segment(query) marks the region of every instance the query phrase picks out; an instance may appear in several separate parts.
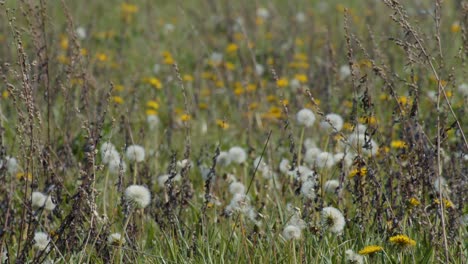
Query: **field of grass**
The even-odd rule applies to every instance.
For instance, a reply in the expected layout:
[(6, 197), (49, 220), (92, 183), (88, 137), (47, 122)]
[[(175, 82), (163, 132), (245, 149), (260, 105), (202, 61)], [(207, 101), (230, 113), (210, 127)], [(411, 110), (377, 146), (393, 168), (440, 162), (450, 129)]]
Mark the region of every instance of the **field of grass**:
[(468, 129), (468, 2), (459, 0), (410, 1), (396, 0), (317, 0), (226, 1), (203, 0), (183, 1), (146, 0), (124, 1), (92, 1), (0, 0), (0, 263), (468, 263), (468, 145), (465, 133)]

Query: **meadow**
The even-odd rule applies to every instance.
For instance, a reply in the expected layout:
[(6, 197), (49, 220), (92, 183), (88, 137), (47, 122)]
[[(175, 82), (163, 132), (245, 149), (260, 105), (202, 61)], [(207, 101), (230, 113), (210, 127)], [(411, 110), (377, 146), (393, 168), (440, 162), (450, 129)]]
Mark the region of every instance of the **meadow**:
[(315, 0), (227, 1), (199, 0), (185, 1), (145, 0), (123, 1), (92, 1), (0, 0), (0, 263), (468, 263), (468, 145), (465, 133), (468, 128), (468, 2), (459, 0), (410, 1), (396, 0)]

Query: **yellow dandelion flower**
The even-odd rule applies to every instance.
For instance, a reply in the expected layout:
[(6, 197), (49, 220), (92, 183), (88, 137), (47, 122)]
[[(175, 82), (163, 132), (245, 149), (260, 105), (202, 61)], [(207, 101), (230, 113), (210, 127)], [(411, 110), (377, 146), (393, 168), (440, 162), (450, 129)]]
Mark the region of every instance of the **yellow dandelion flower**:
[(250, 103), (248, 107), (249, 110), (254, 110), (258, 108), (258, 103), (254, 102), (252, 103)]
[(19, 180), (26, 180), (31, 181), (32, 179), (32, 174), (30, 173), (25, 174), (24, 172), (19, 172), (16, 174), (16, 178)]
[(133, 4), (125, 3), (124, 1), (121, 6), (121, 10), (123, 14), (128, 15), (134, 14), (138, 12), (138, 6), (137, 6)]
[(308, 78), (306, 74), (297, 74), (293, 77), (301, 83), (306, 83), (308, 80)]
[(358, 169), (360, 168), (353, 169), (349, 174), (349, 178), (352, 178), (357, 175), (358, 176), (359, 176), (363, 177), (367, 175), (367, 168), (365, 167), (361, 167), (363, 168)]
[[(443, 200), (445, 207), (449, 208), (453, 208), (454, 206), (454, 205), (450, 200), (443, 198)], [(440, 204), (440, 200), (439, 199), (435, 199), (434, 202), (436, 204)]]
[(60, 42), (60, 46), (62, 50), (67, 50), (69, 46), (69, 42), (67, 37), (66, 36), (62, 36)]
[(198, 107), (199, 107), (200, 110), (204, 110), (208, 109), (208, 104), (204, 103), (199, 103)]
[(105, 53), (103, 53), (100, 52), (96, 54), (96, 59), (100, 62), (105, 62), (109, 60), (108, 54), (107, 56)]
[(216, 123), (220, 128), (224, 129), (228, 129), (229, 128), (229, 124), (223, 120), (219, 119), (217, 121), (216, 119)]
[(293, 60), (302, 61), (307, 61), (308, 59), (307, 54), (305, 53), (297, 53), (295, 54), (294, 54), (293, 58), (295, 59)]
[(458, 22), (454, 22), (451, 26), (452, 27), (450, 29), (452, 33), (457, 33), (461, 30), (460, 23)]
[(268, 95), (266, 99), (267, 99), (267, 102), (273, 102), (277, 100), (276, 96), (274, 95)]
[(81, 48), (80, 51), (80, 55), (83, 56), (87, 56), (88, 54), (88, 53), (87, 49), (83, 48)]
[(358, 252), (361, 255), (370, 255), (383, 250), (383, 247), (375, 245), (368, 245), (370, 246), (365, 246), (363, 249)]
[(234, 53), (238, 50), (238, 46), (234, 43), (230, 43), (226, 48), (226, 52), (229, 53)]
[(180, 116), (180, 120), (184, 122), (186, 122), (190, 120), (191, 120), (191, 116), (188, 114), (183, 114)]
[(157, 111), (153, 109), (147, 109), (145, 112), (147, 116), (153, 115), (157, 115)]
[(221, 80), (219, 80), (215, 82), (215, 86), (219, 88), (221, 88), (225, 87), (225, 85), (223, 81)]
[(373, 125), (377, 124), (377, 120), (375, 116), (372, 116), (368, 117), (361, 117), (358, 119), (360, 123), (362, 123), (366, 124)]
[(416, 245), (416, 241), (412, 239), (405, 235), (397, 235), (389, 238), (389, 241), (394, 244), (400, 246), (414, 246)]
[(398, 98), (398, 102), (402, 105), (404, 106), (408, 105), (409, 101), (407, 97), (405, 96), (401, 96)]
[(241, 87), (237, 87), (239, 88), (235, 88), (234, 93), (235, 95), (239, 96), (243, 94), (244, 93), (244, 89)]
[(383, 101), (386, 101), (390, 99), (389, 95), (388, 95), (384, 93), (382, 93), (381, 95), (380, 93), (379, 99)]
[(2, 94), (2, 98), (7, 99), (9, 96), (10, 95), (8, 91), (3, 91)]
[(193, 76), (189, 74), (185, 74), (184, 76), (183, 74), (183, 80), (187, 82), (193, 82), (194, 80)]
[(354, 129), (354, 125), (348, 122), (345, 122), (343, 125), (343, 129), (348, 131), (352, 131)]
[(281, 78), (279, 79), (278, 79), (276, 83), (278, 84), (276, 85), (280, 88), (283, 88), (287, 86), (288, 86), (289, 82), (286, 78)]
[(126, 88), (124, 86), (119, 84), (120, 85), (115, 85), (114, 88), (116, 91), (122, 91)]
[(393, 140), (390, 145), (391, 147), (392, 148), (397, 149), (401, 149), (408, 148), (408, 146), (405, 141), (399, 140)]
[(167, 56), (169, 57), (165, 57), (163, 61), (163, 64), (170, 65), (174, 64), (175, 62), (175, 60), (171, 57), (173, 56)]
[(70, 63), (70, 59), (67, 56), (63, 55), (59, 55), (57, 58), (58, 62), (62, 64), (68, 64)]
[(122, 104), (124, 101), (122, 97), (118, 96), (113, 96), (112, 99), (114, 103), (118, 104)]
[(255, 84), (247, 84), (246, 89), (246, 91), (251, 92), (252, 92), (256, 91), (257, 87), (257, 85)]
[(409, 202), (410, 205), (415, 207), (416, 206), (420, 205), (420, 202), (417, 198), (413, 197), (411, 198), (410, 198), (408, 202)]
[(162, 83), (158, 78), (154, 77), (149, 77), (151, 78), (145, 78), (144, 81), (149, 84), (153, 86), (153, 87), (157, 89), (161, 89), (162, 87)]
[(146, 106), (149, 108), (151, 108), (157, 110), (159, 109), (159, 103), (153, 100), (151, 100), (147, 102)]
[(235, 69), (235, 64), (234, 64), (231, 62), (227, 62), (226, 61), (225, 66), (226, 69), (231, 71)]

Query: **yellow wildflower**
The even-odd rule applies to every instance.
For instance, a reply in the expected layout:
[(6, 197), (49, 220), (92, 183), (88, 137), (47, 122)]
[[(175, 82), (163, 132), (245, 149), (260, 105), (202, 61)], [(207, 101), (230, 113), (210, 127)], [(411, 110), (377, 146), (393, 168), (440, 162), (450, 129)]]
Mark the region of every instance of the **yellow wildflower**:
[(153, 86), (153, 87), (157, 89), (161, 89), (162, 87), (162, 83), (158, 78), (154, 77), (149, 77), (151, 78), (145, 78), (144, 81), (149, 84)]
[(19, 180), (26, 180), (31, 181), (32, 179), (32, 174), (30, 173), (25, 174), (24, 172), (19, 172), (16, 174), (16, 178)]
[(104, 53), (97, 53), (96, 55), (96, 59), (100, 62), (105, 62), (109, 60), (109, 57)]
[(2, 98), (7, 99), (9, 96), (10, 95), (8, 91), (3, 91), (2, 94)]
[(153, 109), (147, 109), (145, 112), (147, 116), (153, 115), (157, 115), (157, 111)]
[(414, 197), (410, 198), (409, 203), (409, 204), (413, 206), (417, 206), (420, 205), (420, 202), (417, 198)]
[(286, 78), (281, 78), (276, 81), (278, 82), (276, 82), (278, 87), (283, 88), (287, 86), (288, 86), (289, 82)]
[(366, 175), (367, 175), (367, 168), (365, 167), (361, 167), (363, 168), (358, 169), (360, 168), (353, 169), (349, 174), (349, 178), (352, 178), (357, 175), (363, 177)]
[(389, 238), (389, 240), (390, 242), (399, 246), (405, 247), (408, 246), (414, 246), (416, 245), (416, 241), (412, 239), (405, 235), (397, 235)]
[(257, 88), (256, 84), (247, 84), (246, 89), (248, 92), (252, 92), (256, 90)]
[(146, 106), (149, 108), (151, 108), (157, 110), (159, 109), (159, 103), (153, 100), (151, 100), (147, 102)]
[(194, 80), (193, 76), (188, 74), (184, 74), (186, 75), (183, 75), (183, 80), (187, 82), (193, 82)]
[(208, 104), (204, 103), (199, 103), (198, 107), (199, 107), (200, 110), (204, 110), (208, 109)]
[(65, 36), (61, 36), (60, 45), (60, 46), (62, 50), (67, 50), (69, 46), (69, 42), (67, 37)]
[(408, 147), (408, 146), (405, 141), (399, 140), (393, 140), (391, 143), (391, 147), (397, 149), (409, 148)]
[(216, 119), (216, 123), (220, 128), (224, 129), (228, 129), (229, 128), (229, 124), (227, 123), (223, 120), (218, 119), (217, 121)]
[(118, 96), (113, 96), (112, 99), (114, 103), (118, 104), (122, 104), (124, 101), (122, 97)]
[(293, 77), (301, 83), (306, 83), (308, 80), (308, 78), (306, 74), (297, 74)]
[(450, 29), (452, 33), (457, 33), (459, 32), (461, 28), (459, 22), (455, 22), (450, 26), (452, 27)]
[(234, 43), (230, 43), (226, 48), (226, 52), (229, 53), (234, 53), (238, 50), (238, 46)]
[(375, 245), (368, 245), (370, 246), (365, 246), (363, 249), (358, 252), (361, 255), (370, 255), (383, 250), (383, 247)]
[(190, 120), (191, 120), (191, 116), (188, 114), (183, 114), (180, 116), (180, 120), (184, 122), (186, 122)]

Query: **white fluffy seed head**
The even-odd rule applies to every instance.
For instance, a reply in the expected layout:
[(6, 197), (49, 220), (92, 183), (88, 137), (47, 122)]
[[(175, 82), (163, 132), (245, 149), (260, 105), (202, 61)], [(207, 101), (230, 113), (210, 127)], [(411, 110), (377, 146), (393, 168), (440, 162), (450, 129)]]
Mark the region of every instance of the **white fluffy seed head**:
[[(170, 174), (163, 174), (165, 175), (161, 175), (157, 178), (158, 184), (161, 188), (165, 186), (165, 184), (168, 180), (170, 176)], [(176, 174), (176, 176), (171, 180), (174, 181), (180, 181), (181, 179), (181, 178), (180, 174)]]
[(315, 188), (315, 184), (313, 180), (308, 180), (304, 182), (301, 187), (301, 194), (305, 197), (310, 199), (314, 199), (316, 197)]
[(342, 65), (339, 70), (341, 80), (342, 79), (344, 79), (351, 75), (351, 70), (349, 66), (350, 65)]
[(304, 156), (304, 162), (305, 162), (310, 165), (312, 165), (314, 164), (316, 160), (318, 155), (323, 152), (318, 148), (314, 147), (310, 148), (308, 148)]
[(145, 186), (137, 185), (130, 185), (125, 191), (125, 198), (127, 202), (131, 204), (137, 208), (144, 208), (150, 204), (151, 200), (151, 194), (149, 190)]
[(283, 158), (280, 163), (279, 166), (280, 171), (285, 174), (287, 174), (289, 171), (291, 167), (290, 168), (290, 163), (288, 159)]
[(18, 163), (16, 158), (7, 156), (5, 158), (5, 165), (7, 169), (7, 172), (12, 175), (16, 174), (18, 170)]
[(341, 131), (341, 130), (343, 127), (344, 122), (342, 117), (341, 116), (337, 114), (332, 113), (327, 115), (326, 115), (324, 120), (321, 121), (320, 126), (323, 129), (327, 131), (337, 131)]
[(337, 209), (333, 207), (326, 207), (322, 209), (322, 213), (321, 215), (322, 219), (322, 223), (325, 228), (331, 232), (336, 234), (340, 234), (343, 230), (345, 225), (345, 219), (342, 213)]
[(298, 227), (294, 225), (289, 225), (285, 227), (282, 233), (283, 237), (287, 240), (297, 240), (301, 238), (301, 229)]
[(240, 182), (234, 182), (229, 185), (229, 192), (232, 194), (245, 194), (245, 186)]
[(257, 10), (257, 16), (263, 19), (268, 19), (270, 17), (270, 13), (267, 9), (263, 7), (259, 7)]
[(333, 156), (335, 164), (340, 163), (343, 161), (343, 165), (346, 167), (350, 167), (352, 165), (353, 161), (353, 160), (352, 156), (348, 153), (346, 153), (340, 152), (341, 153), (337, 153)]
[(329, 180), (325, 182), (324, 187), (325, 192), (330, 194), (334, 194), (337, 189), (339, 186), (339, 181), (335, 180)]
[(353, 250), (349, 249), (345, 251), (346, 256), (346, 260), (350, 263), (356, 264), (360, 264), (364, 263), (364, 258), (363, 256), (356, 253)]
[(44, 207), (44, 209), (50, 211), (54, 210), (56, 206), (53, 201), (51, 196), (50, 195), (46, 195), (40, 192), (36, 192), (38, 191), (34, 192), (33, 191), (31, 198), (31, 203), (34, 208), (40, 208)]
[(230, 159), (232, 162), (240, 164), (245, 162), (247, 158), (247, 155), (244, 149), (240, 147), (237, 146), (230, 148), (229, 153)]
[(48, 234), (44, 232), (36, 232), (34, 235), (34, 247), (41, 251), (46, 249), (47, 248), (50, 241)]
[(120, 246), (124, 244), (125, 244), (126, 240), (122, 236), (120, 233), (113, 233), (108, 236), (108, 244), (116, 246)]
[(108, 165), (109, 173), (113, 175), (118, 175), (122, 169), (123, 174), (127, 169), (127, 165), (120, 158), (118, 159), (113, 159), (109, 161)]
[(149, 127), (150, 130), (154, 130), (159, 127), (160, 123), (160, 120), (158, 116), (156, 115), (148, 115), (147, 118), (147, 123)]
[(265, 71), (265, 67), (264, 66), (260, 64), (256, 64), (255, 67), (255, 71), (258, 76), (262, 76), (263, 75)]
[(322, 168), (330, 168), (335, 164), (333, 155), (331, 153), (327, 152), (323, 152), (319, 154), (318, 154), (316, 159), (316, 163), (317, 167)]
[(35, 208), (39, 208), (43, 207), (46, 201), (47, 197), (47, 196), (40, 192), (35, 191), (35, 192), (32, 193), (31, 200), (32, 206)]
[(145, 158), (145, 151), (143, 147), (138, 145), (132, 145), (128, 147), (126, 151), (126, 156), (130, 161), (135, 162), (140, 162), (144, 160)]
[(468, 85), (467, 83), (463, 83), (459, 85), (458, 88), (459, 93), (463, 96), (468, 96)]
[(217, 157), (216, 162), (217, 160), (217, 165), (222, 166), (228, 166), (231, 162), (230, 156), (228, 152), (222, 151), (221, 151)]
[(311, 127), (314, 123), (316, 119), (315, 115), (311, 110), (304, 108), (297, 113), (297, 120), (299, 124), (304, 126), (307, 127)]

